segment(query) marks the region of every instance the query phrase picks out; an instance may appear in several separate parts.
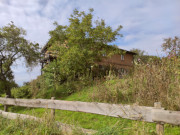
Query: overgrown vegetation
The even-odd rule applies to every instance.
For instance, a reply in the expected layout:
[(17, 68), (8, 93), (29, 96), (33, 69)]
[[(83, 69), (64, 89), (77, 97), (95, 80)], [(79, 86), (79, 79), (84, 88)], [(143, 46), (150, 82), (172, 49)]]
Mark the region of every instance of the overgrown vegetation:
[(37, 122), (39, 121), (23, 120), (19, 119), (13, 120), (9, 120), (0, 116), (0, 134), (5, 135), (32, 135), (30, 134), (39, 135), (53, 135), (51, 134), (58, 135), (63, 135), (60, 128), (56, 125), (56, 123), (49, 121)]
[(148, 64), (148, 62), (153, 60), (154, 61), (159, 61), (160, 59), (160, 57), (156, 56), (148, 55), (148, 53), (143, 50), (132, 48), (134, 49), (129, 50), (135, 53), (137, 54), (134, 56), (134, 63), (137, 64), (141, 61), (141, 63)]
[(161, 102), (166, 109), (175, 110), (180, 110), (180, 98), (179, 100), (180, 94), (180, 58), (174, 57), (170, 58), (162, 58), (160, 62), (153, 61), (153, 60), (148, 63), (150, 64), (140, 64), (135, 67), (134, 72), (132, 77), (133, 83), (133, 88), (135, 92), (136, 101), (143, 105), (153, 105), (153, 103), (158, 101)]
[(30, 89), (28, 85), (23, 85), (25, 86), (12, 88), (11, 92), (13, 97), (16, 98), (28, 98), (32, 97), (32, 91)]
[(119, 103), (137, 103), (141, 105), (149, 106), (153, 106), (154, 102), (161, 102), (166, 109), (175, 110), (180, 110), (180, 98), (179, 100), (180, 94), (180, 59), (176, 57), (172, 57), (174, 58), (162, 58), (162, 59), (158, 61), (154, 61), (153, 59), (148, 62), (148, 64), (145, 63), (145, 64), (140, 61), (138, 62), (140, 63), (135, 65), (133, 73), (130, 75), (126, 76), (122, 79), (114, 79), (108, 80), (104, 83), (97, 86), (95, 90), (92, 94), (92, 98), (96, 101), (104, 102)]

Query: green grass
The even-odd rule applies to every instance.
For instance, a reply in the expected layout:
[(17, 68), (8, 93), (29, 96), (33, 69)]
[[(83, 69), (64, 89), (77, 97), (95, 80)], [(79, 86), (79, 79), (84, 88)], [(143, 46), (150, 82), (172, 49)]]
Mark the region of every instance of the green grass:
[[(139, 126), (142, 127), (140, 126), (147, 127), (142, 130), (148, 129), (149, 130), (143, 132), (152, 133), (150, 132), (154, 133), (155, 131), (155, 124), (151, 123), (148, 123), (133, 121), (125, 119), (119, 118), (110, 117), (101, 115), (85, 113), (81, 112), (64, 111), (60, 110), (56, 110), (55, 113), (55, 120), (64, 123), (76, 125), (78, 127), (80, 127), (88, 129), (93, 129), (103, 133), (103, 135), (106, 130), (110, 130), (111, 128), (115, 129), (122, 134), (129, 134), (133, 131), (139, 131), (142, 129), (138, 129)], [(32, 115), (38, 117), (44, 118), (50, 114), (50, 109), (43, 109), (41, 108), (33, 109), (21, 107), (13, 107), (9, 108), (9, 112), (10, 111), (18, 113)]]
[(18, 119), (14, 120), (10, 120), (0, 117), (0, 135), (63, 135), (60, 128), (58, 128), (56, 124), (53, 122), (46, 121), (42, 122), (41, 123), (36, 121), (36, 122), (28, 120), (22, 120)]
[[(58, 121), (69, 124), (77, 125), (76, 126), (88, 129), (93, 129), (99, 131), (98, 135), (125, 134), (125, 135), (132, 134), (155, 134), (155, 123), (149, 123), (137, 121), (134, 121), (126, 119), (110, 117), (101, 115), (85, 113), (81, 112), (74, 112), (70, 111), (56, 110), (55, 113), (55, 120)], [(50, 115), (50, 109), (36, 108), (36, 109), (20, 107), (11, 106), (8, 111), (19, 113), (32, 115), (38, 117), (46, 117), (49, 113)], [(61, 100), (76, 101), (87, 101), (85, 102), (91, 101), (89, 93), (90, 94), (94, 88), (90, 87), (83, 90), (61, 99)], [(180, 127), (166, 124), (165, 127), (165, 134), (168, 135), (179, 135), (180, 133)]]
[[(105, 132), (111, 132), (111, 130), (114, 132), (118, 132), (118, 134), (130, 134), (134, 133), (134, 134), (138, 133), (143, 134), (155, 134), (155, 123), (149, 123), (138, 121), (134, 121), (126, 119), (110, 117), (101, 115), (84, 113), (80, 112), (74, 112), (68, 111), (56, 110), (55, 115), (55, 120), (58, 121), (69, 124), (77, 125), (75, 126), (80, 127), (88, 129), (93, 129), (99, 131), (99, 134), (102, 133), (102, 135), (104, 135)], [(41, 108), (33, 109), (21, 107), (12, 107), (8, 109), (13, 112), (19, 113), (32, 115), (37, 117), (46, 118), (50, 113), (50, 109), (43, 109)], [(172, 135), (179, 135), (180, 133), (180, 127), (166, 124), (165, 127), (165, 134)]]
[(62, 98), (62, 100), (72, 101), (76, 101), (91, 102), (92, 101), (90, 97), (90, 95), (93, 91), (93, 88), (95, 87), (89, 87), (85, 88), (81, 91), (74, 93), (67, 97)]

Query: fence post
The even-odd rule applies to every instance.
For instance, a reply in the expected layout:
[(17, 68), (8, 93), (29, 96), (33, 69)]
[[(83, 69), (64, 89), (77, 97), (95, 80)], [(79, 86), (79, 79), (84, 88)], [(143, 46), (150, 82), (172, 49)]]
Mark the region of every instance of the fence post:
[[(157, 122), (156, 125), (156, 131), (157, 135), (164, 135), (164, 124), (161, 122)], [(161, 102), (155, 102), (154, 105), (155, 108), (160, 109), (161, 109)]]
[[(4, 111), (7, 112), (8, 112), (8, 105), (4, 104)], [(10, 96), (6, 95), (5, 98), (8, 98)]]
[[(51, 119), (54, 120), (55, 118), (55, 109), (51, 109)], [(51, 100), (54, 100), (55, 98), (56, 97), (51, 97)]]

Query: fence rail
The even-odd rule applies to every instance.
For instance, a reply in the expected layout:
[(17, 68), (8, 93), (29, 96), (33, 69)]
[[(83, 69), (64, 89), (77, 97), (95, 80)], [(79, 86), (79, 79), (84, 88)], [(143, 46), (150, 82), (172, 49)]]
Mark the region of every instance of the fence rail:
[(161, 106), (149, 107), (134, 105), (111, 104), (105, 103), (86, 102), (74, 101), (53, 100), (53, 98), (49, 100), (47, 99), (22, 99), (4, 98), (0, 97), (0, 104), (1, 104), (5, 105), (5, 109), (7, 105), (21, 106), (25, 107), (42, 108), (47, 108), (52, 109), (53, 114), (54, 113), (54, 109), (64, 110), (81, 112), (97, 114), (109, 116), (114, 117), (119, 117), (133, 120), (137, 120), (149, 122), (154, 122), (164, 124), (162, 123), (167, 123), (175, 125), (180, 125), (180, 112), (178, 111), (174, 111), (164, 110)]

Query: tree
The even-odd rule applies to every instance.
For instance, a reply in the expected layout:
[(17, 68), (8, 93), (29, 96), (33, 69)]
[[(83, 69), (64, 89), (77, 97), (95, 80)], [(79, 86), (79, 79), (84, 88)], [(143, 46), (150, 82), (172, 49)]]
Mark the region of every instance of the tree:
[(144, 50), (136, 49), (138, 48), (134, 48), (129, 51), (131, 51), (135, 53), (136, 53), (137, 56), (142, 56), (147, 54)]
[[(51, 38), (48, 43), (51, 47), (49, 49), (50, 53), (57, 58), (55, 61), (50, 63), (44, 70), (45, 71), (52, 74), (53, 77), (55, 71), (58, 71), (58, 73), (56, 72), (60, 78), (58, 78), (60, 81), (66, 78), (75, 78), (78, 76), (86, 74), (88, 71), (92, 70), (92, 67), (95, 66), (95, 62), (99, 61), (105, 53), (107, 57), (108, 56), (114, 53), (122, 53), (117, 47), (111, 46), (107, 44), (111, 43), (116, 40), (118, 36), (123, 36), (119, 32), (122, 28), (121, 24), (117, 29), (113, 30), (112, 27), (106, 25), (104, 20), (97, 20), (93, 24), (93, 9), (89, 9), (89, 13), (81, 12), (75, 9), (69, 19), (69, 25), (65, 26), (60, 25), (56, 22), (55, 24), (56, 26), (55, 30), (49, 32)], [(51, 69), (57, 67), (58, 70), (53, 70)]]
[(12, 22), (8, 24), (8, 25), (1, 28), (0, 29), (0, 81), (4, 86), (3, 85), (4, 90), (7, 95), (11, 96), (11, 92), (9, 86), (8, 88), (8, 83), (11, 82), (13, 82), (14, 77), (13, 72), (11, 68), (12, 66), (18, 59), (23, 58), (25, 59), (26, 65), (28, 67), (32, 67), (38, 63), (39, 56), (39, 45), (28, 41), (23, 37), (26, 35), (26, 31), (24, 29), (16, 27), (13, 22)]
[(170, 37), (171, 38), (168, 38), (164, 39), (164, 44), (163, 42), (162, 47), (163, 51), (167, 52), (169, 57), (178, 56), (180, 56), (180, 38), (176, 36), (175, 35), (174, 39)]
[(148, 55), (146, 51), (138, 49), (132, 48), (134, 49), (129, 50), (135, 53), (137, 54), (134, 56), (134, 59), (135, 63), (139, 63), (140, 62), (146, 64), (151, 61), (155, 61), (154, 62), (156, 61), (157, 62), (161, 59), (157, 56)]
[(140, 61), (144, 63), (147, 63), (148, 59), (147, 55), (148, 56), (147, 54), (148, 53), (143, 50), (137, 49), (138, 48), (134, 48), (129, 51), (131, 51), (137, 54), (134, 56), (134, 61), (136, 62), (140, 62)]

